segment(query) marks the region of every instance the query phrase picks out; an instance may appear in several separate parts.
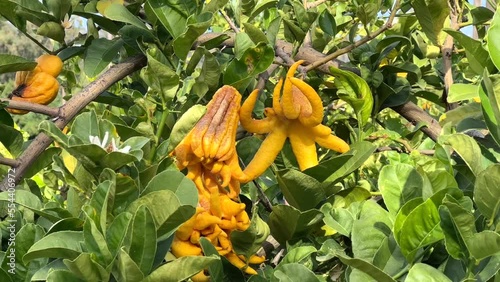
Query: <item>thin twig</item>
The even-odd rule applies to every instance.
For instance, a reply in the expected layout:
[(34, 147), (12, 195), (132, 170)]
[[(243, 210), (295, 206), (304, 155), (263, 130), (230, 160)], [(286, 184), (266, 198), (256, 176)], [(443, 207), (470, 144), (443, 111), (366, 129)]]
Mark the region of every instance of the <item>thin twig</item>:
[(15, 159), (8, 158), (2, 157), (0, 155), (0, 164), (6, 165), (11, 167), (15, 168), (19, 165), (19, 161), (18, 161)]
[(58, 108), (54, 108), (34, 103), (17, 100), (12, 100), (4, 98), (0, 98), (0, 102), (7, 102), (8, 104), (8, 108), (20, 110), (24, 110), (37, 113), (43, 114), (52, 117), (57, 117), (59, 113), (59, 109)]
[(305, 68), (306, 72), (310, 71), (338, 57), (349, 52), (354, 49), (366, 43), (375, 38), (382, 33), (388, 29), (392, 27), (392, 23), (395, 17), (396, 13), (399, 8), (400, 1), (396, 0), (388, 20), (383, 26), (371, 34), (366, 36), (360, 40), (352, 44), (338, 50), (328, 55), (323, 58), (312, 63)]
[(53, 53), (36, 39), (30, 35), (25, 31), (21, 29), (19, 29), (22, 33), (32, 41), (46, 52), (46, 53), (51, 54)]
[(221, 9), (220, 11), (219, 11), (229, 25), (232, 30), (236, 33), (239, 33), (240, 31), (239, 29), (232, 20), (226, 13), (225, 11)]
[(262, 204), (266, 210), (268, 212), (272, 212), (272, 208), (273, 206), (272, 204), (265, 194), (265, 193), (261, 186), (256, 182), (258, 181), (253, 180), (254, 185), (256, 186), (259, 198), (259, 200)]

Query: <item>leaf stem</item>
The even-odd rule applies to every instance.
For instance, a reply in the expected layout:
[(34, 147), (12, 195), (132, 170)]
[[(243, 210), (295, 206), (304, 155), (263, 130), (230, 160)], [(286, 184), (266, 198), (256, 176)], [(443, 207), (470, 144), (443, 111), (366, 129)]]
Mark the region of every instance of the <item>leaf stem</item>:
[(164, 130), (167, 118), (170, 112), (166, 107), (164, 104), (163, 109), (163, 110), (160, 122), (158, 126), (158, 129), (155, 136), (156, 138), (156, 144), (152, 149), (150, 157), (150, 161), (152, 162), (153, 161), (158, 147), (160, 143), (160, 139)]

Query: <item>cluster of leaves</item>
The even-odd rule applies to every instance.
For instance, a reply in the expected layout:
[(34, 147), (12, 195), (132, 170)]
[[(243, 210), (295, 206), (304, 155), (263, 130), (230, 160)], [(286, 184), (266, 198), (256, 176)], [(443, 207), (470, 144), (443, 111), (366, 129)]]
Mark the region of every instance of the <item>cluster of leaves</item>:
[[(301, 173), (288, 143), (272, 167), (257, 180), (242, 187), (242, 198), (252, 216), (252, 225), (247, 231), (231, 235), (235, 251), (246, 255), (258, 249), (270, 230), (280, 247), (267, 253), (269, 259), (255, 276), (247, 277), (218, 255), (213, 246), (203, 240), (204, 257), (173, 258), (168, 252), (175, 229), (193, 214), (198, 201), (195, 185), (174, 167), (168, 152), (203, 112), (202, 106), (223, 83), (233, 85), (245, 96), (257, 85), (258, 75), (267, 70), (275, 59), (275, 45), (291, 49), (292, 55), (333, 53), (383, 28), (394, 1), (336, 1), (307, 7), (300, 1), (254, 0), (201, 2), (174, 0), (99, 1), (59, 0), (32, 1), (0, 0), (0, 14), (19, 30), (29, 35), (28, 22), (36, 26), (36, 33), (53, 40), (59, 56), (67, 62), (61, 78), (68, 100), (113, 63), (138, 54), (147, 56), (148, 65), (137, 74), (122, 80), (100, 95), (62, 131), (49, 120), (40, 122), (39, 130), (56, 141), (36, 159), (15, 191), (16, 210), (10, 217), (8, 205), (11, 198), (8, 192), (0, 193), (2, 242), (0, 281), (76, 281), (80, 280), (153, 281), (180, 281), (208, 268), (214, 281), (335, 281), (458, 281), (467, 279), (492, 280), (500, 268), (499, 221), (500, 177), (500, 81), (498, 71), (500, 67), (500, 13), (459, 1), (463, 19), (478, 30), (478, 40), (458, 30), (443, 28), (450, 12), (446, 0), (404, 0), (398, 7), (398, 20), (388, 31), (348, 52), (349, 62), (340, 69), (331, 68), (328, 74), (310, 72), (306, 80), (318, 90), (327, 108), (325, 123), (351, 144), (351, 150), (341, 156), (319, 148), (320, 164)], [(418, 130), (427, 124), (410, 125), (389, 109), (410, 101), (424, 105), (443, 127), (442, 134), (433, 140)], [(0, 108), (0, 155), (16, 159), (29, 144), (6, 111)], [(449, 34), (458, 46), (451, 57), (455, 82), (443, 99), (444, 60), (438, 48)], [(262, 142), (257, 136), (243, 136), (236, 146), (243, 163), (247, 164)], [(32, 61), (7, 54), (0, 56), (0, 73), (33, 68)], [(270, 94), (280, 73), (271, 73), (255, 112), (258, 117), (271, 102)], [(85, 18), (86, 32), (70, 39), (66, 32), (69, 18)], [(229, 30), (226, 15), (242, 30), (232, 37), (220, 32)], [(9, 245), (11, 218), (15, 219), (16, 246)], [(447, 104), (457, 103), (456, 109), (443, 113)], [(8, 175), (8, 167), (0, 165), (0, 175)], [(15, 265), (10, 265), (9, 253), (15, 252)]]

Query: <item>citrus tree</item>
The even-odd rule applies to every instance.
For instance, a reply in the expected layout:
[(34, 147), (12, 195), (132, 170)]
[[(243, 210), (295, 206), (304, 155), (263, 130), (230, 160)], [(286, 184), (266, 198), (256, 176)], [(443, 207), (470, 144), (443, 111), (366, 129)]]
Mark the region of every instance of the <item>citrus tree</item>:
[[(9, 26), (38, 45), (39, 58), (27, 58), (6, 53), (0, 54), (0, 72), (17, 76), (0, 101), (0, 198), (2, 239), (0, 281), (320, 281), (499, 281), (500, 261), (499, 209), (500, 205), (500, 14), (493, 8), (475, 6), (463, 0), (364, 0), (332, 1), (222, 0), (200, 1), (158, 0), (50, 0), (38, 1), (0, 0), (0, 14)], [(14, 114), (19, 121), (36, 113), (48, 116), (38, 122), (38, 134), (30, 137), (13, 121)]]

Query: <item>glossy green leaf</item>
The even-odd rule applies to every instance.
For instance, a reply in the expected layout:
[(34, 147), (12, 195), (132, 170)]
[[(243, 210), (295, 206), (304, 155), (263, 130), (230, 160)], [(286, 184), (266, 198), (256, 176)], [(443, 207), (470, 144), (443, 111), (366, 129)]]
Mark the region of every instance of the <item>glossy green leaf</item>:
[(458, 43), (464, 47), (466, 51), (466, 55), (471, 67), (476, 74), (482, 74), (485, 68), (489, 70), (493, 70), (493, 65), (488, 52), (483, 46), (481, 42), (472, 38), (461, 32), (446, 28), (443, 30), (454, 38)]
[(395, 165), (389, 165), (385, 166), (381, 169), (378, 181), (378, 186), (382, 194), (385, 204), (392, 215), (396, 215), (399, 210), (405, 203), (414, 198), (422, 196), (423, 179), (414, 167), (407, 164), (400, 163)]
[(439, 270), (427, 264), (421, 263), (417, 263), (413, 265), (409, 271), (408, 275), (405, 280), (407, 282), (418, 282), (422, 281), (437, 282), (451, 282), (451, 280)]
[(123, 40), (110, 40), (103, 38), (94, 39), (88, 48), (85, 54), (84, 65), (83, 69), (86, 75), (90, 77), (94, 77), (101, 73), (113, 60), (116, 56), (121, 48), (123, 44)]
[(349, 236), (351, 232), (353, 223), (356, 219), (356, 214), (353, 214), (352, 210), (348, 208), (335, 208), (329, 203), (325, 203), (321, 208), (322, 213), (323, 212), (324, 216), (323, 220), (325, 224), (332, 228), (339, 233), (345, 236)]
[(321, 190), (320, 184), (316, 179), (301, 172), (296, 170), (286, 170), (277, 172), (277, 178), (280, 188), (288, 203), (301, 211), (305, 211), (316, 207), (320, 201), (321, 201), (326, 197), (322, 188)]
[(269, 43), (267, 38), (264, 32), (260, 29), (249, 23), (243, 23), (243, 24), (245, 28), (245, 32), (255, 45), (261, 42), (266, 43), (266, 44)]
[(399, 233), (398, 240), (397, 240), (402, 252), (410, 263), (412, 262), (419, 249), (445, 238), (440, 226), (440, 219), (437, 205), (431, 197), (424, 202), (415, 207), (404, 219), (404, 223), (400, 225), (400, 229), (393, 231)]
[(274, 282), (277, 281), (281, 282), (298, 281), (318, 282), (320, 281), (311, 270), (307, 269), (304, 265), (296, 263), (290, 263), (288, 264), (284, 264), (277, 268), (274, 272), (274, 277), (272, 277), (270, 281)]
[(82, 280), (101, 281), (108, 281), (110, 275), (106, 269), (94, 260), (91, 253), (83, 253), (73, 260), (65, 259), (64, 262), (65, 264), (72, 273), (77, 276)]
[(367, 141), (361, 141), (351, 145), (350, 151), (341, 155), (324, 162), (320, 162), (320, 164), (312, 168), (308, 169), (304, 172), (321, 182), (327, 182), (333, 184), (354, 171), (360, 167), (372, 154), (376, 150), (377, 146)]
[(449, 93), (447, 97), (447, 101), (450, 103), (456, 102), (473, 99), (473, 98), (478, 97), (478, 87), (479, 86), (471, 84), (455, 83), (450, 86), (450, 88)]
[(440, 45), (439, 35), (443, 27), (444, 23), (446, 19), (449, 15), (449, 9), (448, 4), (446, 0), (412, 0), (411, 4), (415, 12), (417, 19), (421, 26), (424, 33), (426, 34), (430, 41), (436, 45)]
[[(111, 253), (109, 250), (104, 236), (98, 229), (95, 222), (91, 219), (88, 213), (85, 222), (83, 230), (84, 242), (87, 251), (93, 254), (93, 259), (96, 263), (101, 265), (106, 266), (110, 264), (113, 258)], [(81, 267), (82, 264), (87, 264), (89, 258), (82, 256), (74, 261), (78, 265), (75, 267)], [(95, 211), (92, 208), (91, 211)]]
[(368, 262), (372, 262), (377, 251), (385, 239), (391, 233), (392, 223), (389, 217), (389, 213), (373, 201), (366, 201), (363, 205), (358, 220), (354, 221), (351, 238), (352, 244), (353, 258), (366, 260)]
[(344, 264), (348, 265), (354, 269), (350, 274), (351, 281), (361, 281), (358, 279), (367, 279), (372, 278), (379, 282), (396, 282), (393, 278), (371, 263), (363, 259), (355, 258), (351, 258), (343, 254), (339, 254), (339, 258)]
[(109, 250), (114, 257), (120, 250), (120, 249), (124, 244), (129, 228), (130, 224), (132, 220), (132, 214), (128, 212), (122, 212), (113, 219), (106, 232), (106, 240)]
[(377, 267), (389, 275), (393, 277), (402, 271), (407, 267), (408, 263), (396, 241), (392, 234), (384, 240), (380, 247), (377, 251), (373, 260), (373, 265)]
[(299, 238), (306, 235), (311, 232), (312, 227), (318, 224), (321, 220), (323, 216), (319, 210), (313, 209), (303, 212), (301, 212), (293, 207), (284, 205), (273, 206), (273, 212), (270, 214), (268, 223), (271, 231), (271, 235), (279, 242), (283, 244), (287, 241), (295, 238)]
[(476, 177), (476, 181), (474, 187), (474, 201), (478, 208), (481, 213), (492, 222), (496, 220), (499, 216), (500, 200), (500, 164), (496, 164), (490, 166), (484, 170)]
[(149, 31), (145, 24), (137, 17), (130, 12), (124, 5), (117, 3), (111, 3), (105, 10), (103, 16), (104, 16), (112, 20), (126, 23), (130, 24), (139, 28), (144, 32), (149, 32)]
[(46, 4), (49, 10), (58, 20), (62, 21), (71, 8), (71, 2), (62, 0), (46, 0)]
[(322, 31), (331, 36), (335, 36), (337, 32), (337, 26), (335, 20), (335, 18), (329, 13), (328, 9), (325, 9), (320, 15), (318, 19), (318, 23)]
[(471, 170), (476, 176), (485, 169), (485, 164), (482, 157), (481, 150), (477, 142), (471, 137), (467, 135), (463, 134), (451, 134), (453, 135), (444, 136), (440, 137), (440, 140), (443, 140), (443, 144), (451, 146), (456, 152), (465, 162)]
[(186, 257), (179, 258), (171, 262), (161, 266), (155, 270), (142, 281), (144, 282), (175, 282), (184, 280), (190, 277), (207, 268), (221, 259), (217, 256), (184, 256)]
[(300, 246), (292, 249), (287, 253), (280, 263), (280, 265), (283, 265), (293, 263), (298, 263), (303, 264), (306, 260), (310, 259), (311, 255), (317, 252), (317, 249), (313, 246)]
[(110, 217), (114, 202), (116, 187), (116, 181), (110, 180), (106, 180), (99, 184), (96, 189), (91, 199), (90, 204), (94, 210), (91, 217), (95, 220), (96, 227), (105, 234), (107, 227), (108, 217)]
[(500, 84), (500, 76), (496, 75), (491, 75), (485, 70), (479, 91), (479, 96), (481, 100), (481, 106), (485, 122), (489, 130), (491, 135), (498, 145), (500, 146), (500, 96), (499, 92)]
[(49, 273), (47, 277), (47, 281), (69, 281), (82, 282), (87, 281), (81, 279), (71, 272), (67, 270), (54, 270)]
[(373, 96), (369, 86), (365, 80), (350, 71), (344, 71), (334, 67), (330, 67), (330, 73), (335, 77), (334, 84), (337, 89), (337, 95), (352, 106), (357, 114), (358, 120), (361, 126), (367, 123), (369, 118), (371, 117), (371, 113), (374, 105)]
[(194, 10), (197, 8), (196, 2), (175, 1), (155, 0), (149, 0), (145, 2), (148, 7), (147, 7), (163, 26), (171, 35), (175, 38), (179, 37), (184, 31), (187, 25), (187, 20), (190, 15), (194, 14)]
[(500, 69), (500, 36), (499, 38), (500, 32), (500, 13), (496, 12), (495, 12), (489, 28), (488, 27), (487, 39), (487, 43), (488, 49), (491, 59), (497, 68), (498, 69)]
[(33, 244), (27, 253), (22, 258), (25, 263), (34, 259), (43, 257), (56, 258), (62, 258), (75, 259), (82, 251), (81, 244), (84, 240), (82, 231), (61, 231), (59, 232), (51, 233)]
[(8, 54), (0, 54), (0, 73), (16, 72), (17, 71), (31, 70), (36, 67), (37, 63), (26, 59), (22, 57), (14, 55)]
[(177, 197), (182, 205), (190, 205), (196, 207), (198, 203), (198, 191), (192, 180), (186, 177), (185, 175), (178, 171), (171, 170), (167, 170), (160, 173), (153, 177), (141, 194), (143, 196), (154, 191), (166, 190), (170, 190), (175, 193)]

